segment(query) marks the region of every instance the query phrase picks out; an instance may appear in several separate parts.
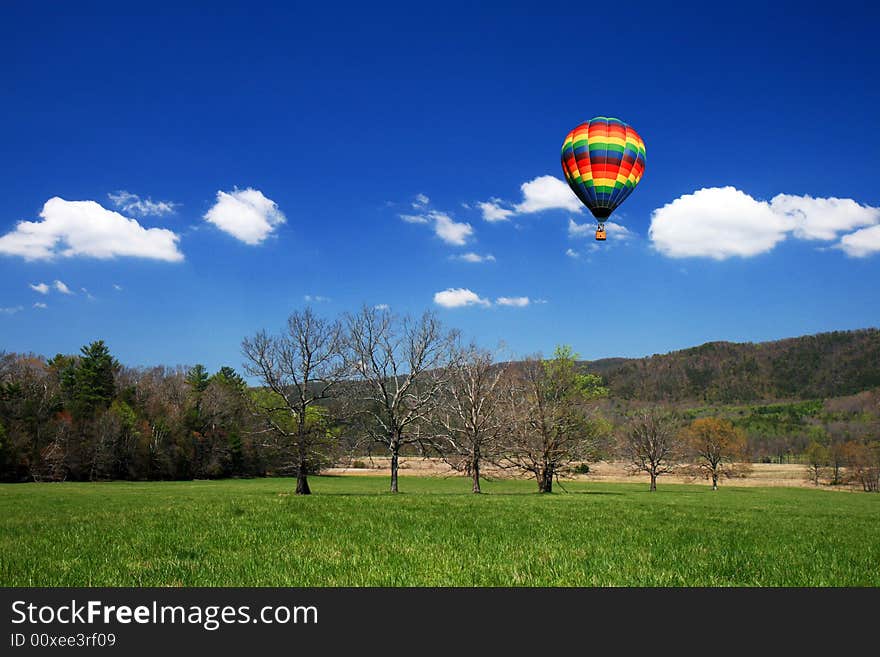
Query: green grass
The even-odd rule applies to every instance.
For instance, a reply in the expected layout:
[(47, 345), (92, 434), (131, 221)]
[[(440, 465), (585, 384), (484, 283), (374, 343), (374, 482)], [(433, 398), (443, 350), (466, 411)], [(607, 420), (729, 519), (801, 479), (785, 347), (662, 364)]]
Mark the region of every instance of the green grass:
[(0, 485), (0, 585), (15, 586), (392, 586), (790, 585), (795, 586), (880, 585), (880, 495), (840, 493), (802, 489), (724, 487), (715, 493), (705, 486), (661, 485), (657, 493), (649, 493), (642, 484), (566, 483), (567, 493), (535, 495), (533, 481), (488, 482), (484, 496), (470, 495), (467, 480), (402, 478), (400, 495), (385, 494), (387, 479), (370, 477), (320, 477), (312, 479), (313, 497), (293, 496), (293, 481), (282, 479), (188, 482)]

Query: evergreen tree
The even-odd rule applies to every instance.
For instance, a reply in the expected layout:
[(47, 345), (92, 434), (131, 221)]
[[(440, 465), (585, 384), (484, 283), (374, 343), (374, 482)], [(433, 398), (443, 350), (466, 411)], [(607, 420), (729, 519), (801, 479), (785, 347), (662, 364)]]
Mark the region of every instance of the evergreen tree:
[(210, 381), (209, 375), (205, 367), (200, 363), (189, 369), (186, 375), (186, 382), (192, 389), (196, 395), (203, 393), (208, 386)]
[(99, 340), (81, 348), (81, 355), (76, 365), (73, 377), (74, 385), (73, 396), (74, 412), (82, 417), (92, 416), (99, 410), (108, 408), (113, 400), (115, 388), (115, 374), (120, 365), (111, 355), (103, 340)]

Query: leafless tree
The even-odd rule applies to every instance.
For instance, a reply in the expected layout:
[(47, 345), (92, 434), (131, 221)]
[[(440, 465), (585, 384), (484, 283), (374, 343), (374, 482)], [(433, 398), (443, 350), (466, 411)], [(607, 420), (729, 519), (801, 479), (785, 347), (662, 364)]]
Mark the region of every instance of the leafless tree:
[(436, 406), (445, 383), (456, 333), (447, 331), (433, 313), (425, 313), (419, 319), (405, 318), (399, 321), (387, 310), (364, 306), (358, 313), (346, 316), (348, 351), (355, 379), (349, 387), (350, 393), (359, 403), (361, 413), (368, 417), (364, 425), (368, 438), (382, 444), (389, 450), (391, 458), (391, 492), (398, 492), (399, 457), (403, 446), (424, 442), (423, 433)]
[(552, 493), (553, 479), (566, 473), (572, 464), (592, 459), (604, 432), (603, 424), (594, 415), (591, 401), (605, 393), (598, 376), (578, 374), (575, 364), (576, 357), (567, 346), (556, 349), (555, 359), (547, 361), (531, 357), (516, 366), (513, 384), (506, 399), (511, 426), (505, 437), (503, 464), (536, 477), (540, 493)]
[(870, 443), (865, 443), (853, 440), (844, 444), (844, 450), (846, 461), (846, 479), (849, 483), (861, 485), (863, 492), (880, 492), (880, 441), (874, 441)]
[(246, 359), (245, 369), (251, 376), (256, 376), (271, 394), (254, 395), (255, 405), (265, 425), (264, 431), (290, 445), (295, 456), (296, 494), (306, 495), (311, 493), (307, 478), (309, 462), (325, 434), (310, 425), (309, 413), (316, 403), (333, 395), (335, 387), (345, 378), (346, 364), (343, 355), (344, 342), (340, 323), (327, 321), (315, 315), (310, 308), (289, 315), (286, 330), (276, 336), (269, 336), (265, 330), (242, 341), (242, 351)]
[(506, 432), (508, 420), (503, 408), (505, 384), (510, 381), (507, 367), (496, 364), (492, 353), (473, 344), (459, 350), (452, 362), (443, 392), (443, 400), (435, 415), (438, 427), (435, 444), (444, 460), (456, 470), (463, 471), (472, 476), (472, 492), (480, 493), (481, 467), (484, 461), (495, 461), (499, 455), (501, 442)]
[(826, 446), (816, 441), (812, 441), (807, 447), (804, 453), (807, 469), (807, 479), (816, 486), (819, 486), (820, 480), (824, 473), (829, 463), (829, 451)]
[(719, 478), (745, 477), (751, 470), (747, 454), (747, 440), (743, 431), (735, 427), (730, 421), (712, 417), (695, 419), (682, 435), (693, 461), (691, 471), (694, 476), (701, 476), (711, 481), (713, 490), (717, 490)]
[(629, 464), (633, 473), (644, 472), (650, 476), (650, 491), (656, 491), (657, 476), (673, 472), (681, 452), (678, 428), (675, 418), (667, 413), (663, 413), (656, 409), (638, 411), (629, 421), (622, 434), (620, 441), (620, 451)]

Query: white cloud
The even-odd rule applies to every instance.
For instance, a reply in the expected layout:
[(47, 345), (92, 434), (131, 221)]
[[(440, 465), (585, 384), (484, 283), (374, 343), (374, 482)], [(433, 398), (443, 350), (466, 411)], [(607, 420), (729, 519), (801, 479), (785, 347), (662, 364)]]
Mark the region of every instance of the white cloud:
[(402, 220), (408, 223), (419, 224), (426, 224), (430, 222), (429, 218), (423, 215), (400, 214), (402, 215), (399, 215)]
[(389, 304), (382, 303), (380, 304), (375, 304), (374, 309), (382, 311), (386, 311), (390, 309), (390, 308)]
[(447, 213), (432, 210), (418, 215), (404, 214), (398, 216), (407, 223), (420, 224), (426, 224), (433, 223), (433, 230), (439, 238), (448, 244), (459, 246), (464, 245), (473, 234), (473, 227), (468, 223), (455, 222)]
[(580, 254), (570, 248), (568, 248), (565, 253), (568, 257), (576, 259), (580, 257)]
[(39, 293), (44, 295), (48, 294), (50, 288), (48, 284), (42, 282), (38, 284), (30, 284), (29, 287), (33, 290)]
[(543, 175), (521, 184), (520, 188), (522, 192), (522, 201), (515, 204), (510, 204), (498, 198), (494, 198), (478, 204), (482, 212), (483, 219), (489, 222), (507, 221), (513, 216), (560, 209), (581, 213), (583, 208), (579, 200), (564, 181), (552, 175)]
[(835, 240), (840, 233), (880, 223), (880, 208), (861, 205), (852, 199), (828, 198), (816, 198), (808, 196), (797, 196), (780, 194), (771, 199), (770, 206), (774, 212), (790, 219), (794, 225), (793, 233), (795, 237), (808, 240)]
[(565, 182), (551, 175), (544, 175), (522, 184), (521, 189), (523, 193), (523, 201), (514, 207), (518, 214), (531, 213), (554, 209), (562, 209), (575, 212), (583, 211), (581, 203)]
[(597, 226), (594, 224), (579, 224), (569, 218), (568, 225), (568, 234), (570, 238), (593, 237)]
[(266, 239), (282, 224), (286, 222), (286, 217), (278, 208), (277, 204), (258, 190), (251, 188), (229, 192), (217, 191), (217, 201), (204, 216), (205, 220), (248, 245), (258, 245)]
[(59, 280), (55, 280), (53, 283), (53, 287), (59, 292), (63, 294), (70, 295), (74, 294), (65, 283)]
[[(806, 240), (834, 240), (841, 233), (857, 228), (880, 223), (880, 208), (860, 205), (851, 199), (825, 198), (779, 194), (769, 202), (757, 200), (743, 192), (730, 186), (721, 188), (705, 188), (679, 198), (653, 212), (649, 235), (656, 249), (669, 257), (708, 257), (720, 260), (735, 256), (749, 257), (768, 252), (789, 237)], [(842, 237), (839, 247), (849, 254), (869, 255), (872, 236), (870, 227)]]
[(429, 197), (422, 193), (416, 194), (415, 200), (412, 204), (412, 208), (422, 208), (426, 206), (430, 203)]
[(329, 297), (318, 295), (312, 295), (306, 294), (308, 295), (304, 295), (304, 301), (309, 302), (322, 303), (332, 301)]
[(515, 215), (514, 210), (509, 209), (502, 207), (500, 199), (494, 198), (487, 202), (480, 202), (477, 204), (482, 212), (482, 216), (485, 221), (494, 223), (495, 222), (508, 221), (511, 216)]
[(451, 256), (455, 259), (470, 263), (496, 262), (496, 258), (491, 254), (482, 255), (474, 252), (469, 252), (461, 255)]
[(83, 287), (82, 286), (81, 291), (86, 297), (89, 301), (94, 301), (96, 298), (89, 292), (87, 288)]
[(439, 212), (433, 211), (428, 214), (434, 221), (434, 230), (436, 234), (440, 239), (449, 244), (459, 246), (465, 245), (468, 239), (473, 233), (473, 227), (468, 223), (460, 223), (453, 220), (446, 214)]
[(609, 235), (619, 240), (627, 240), (632, 238), (636, 235), (623, 225), (613, 222), (605, 222), (605, 228)]
[(530, 301), (529, 297), (522, 296), (524, 297), (500, 297), (496, 300), (497, 304), (503, 306), (520, 307), (524, 307), (529, 305)]
[(468, 288), (449, 288), (443, 291), (435, 293), (433, 299), (435, 304), (448, 308), (453, 308), (470, 306), (474, 305), (487, 306), (491, 306), (491, 301), (480, 297)]
[(36, 302), (33, 304), (33, 308), (40, 309), (44, 309), (48, 308), (47, 304), (42, 302)]
[(775, 213), (767, 202), (758, 201), (741, 191), (729, 186), (721, 188), (705, 188), (678, 198), (653, 212), (649, 234), (655, 248), (668, 257), (708, 257), (719, 260), (735, 256), (748, 257), (768, 252), (794, 228), (794, 221), (789, 217)]
[(93, 201), (67, 201), (56, 196), (46, 202), (40, 214), (42, 221), (20, 221), (13, 230), (0, 237), (0, 254), (20, 256), (27, 260), (47, 260), (57, 256), (68, 257), (83, 256), (104, 259), (119, 257), (140, 257), (174, 262), (182, 261), (184, 257), (177, 247), (180, 236), (169, 230), (157, 228), (144, 228), (137, 221), (105, 208)]
[(124, 190), (108, 194), (108, 198), (113, 202), (115, 206), (125, 212), (141, 216), (158, 216), (173, 213), (177, 204), (169, 201), (154, 201), (150, 198), (142, 199), (137, 195)]
[(113, 284), (113, 289), (118, 292), (122, 291), (123, 289), (123, 287), (121, 285), (117, 284)]
[(837, 247), (841, 249), (848, 255), (852, 257), (865, 257), (880, 252), (880, 225), (876, 225), (871, 227), (862, 229), (842, 237)]
[(21, 311), (23, 308), (21, 305), (13, 307), (0, 307), (0, 314), (4, 314), (11, 315), (15, 314)]
[[(594, 237), (597, 224), (579, 224), (569, 218), (568, 227), (568, 236), (574, 239), (579, 238)], [(610, 236), (614, 237), (615, 239), (624, 241), (634, 238), (635, 234), (623, 225), (613, 222), (605, 222), (605, 227)]]

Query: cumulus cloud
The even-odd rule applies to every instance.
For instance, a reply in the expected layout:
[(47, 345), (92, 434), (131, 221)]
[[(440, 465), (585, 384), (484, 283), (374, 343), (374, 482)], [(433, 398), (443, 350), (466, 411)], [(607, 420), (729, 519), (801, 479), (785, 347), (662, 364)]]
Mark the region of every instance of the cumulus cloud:
[(576, 259), (580, 257), (580, 254), (574, 250), (570, 248), (568, 248), (565, 253), (566, 256)]
[(63, 294), (70, 295), (74, 294), (64, 282), (59, 280), (54, 280), (53, 285), (54, 289)]
[(267, 238), (282, 224), (286, 223), (286, 217), (278, 208), (277, 204), (258, 190), (251, 188), (240, 190), (236, 189), (231, 192), (217, 191), (217, 201), (204, 216), (205, 220), (244, 243), (253, 246), (261, 244)]
[(508, 221), (511, 216), (515, 215), (515, 211), (502, 206), (503, 201), (494, 198), (486, 202), (480, 202), (477, 204), (481, 211), (484, 220), (491, 223), (504, 221)]
[(113, 202), (115, 206), (125, 212), (140, 216), (158, 216), (173, 213), (177, 204), (169, 201), (154, 201), (149, 198), (143, 199), (137, 195), (124, 190), (122, 190), (108, 194), (108, 198)]
[(182, 261), (184, 257), (177, 247), (179, 235), (167, 229), (153, 228), (144, 228), (137, 221), (105, 208), (93, 201), (69, 201), (54, 196), (46, 202), (40, 214), (41, 221), (20, 221), (13, 230), (0, 237), (0, 254), (19, 256), (28, 261), (80, 256), (104, 259), (119, 257), (139, 257), (173, 262)]
[(428, 205), (430, 201), (429, 197), (422, 193), (416, 194), (415, 200), (412, 204), (412, 208), (422, 208)]
[(794, 226), (793, 233), (795, 237), (808, 240), (834, 240), (840, 233), (880, 223), (880, 208), (861, 205), (852, 199), (828, 198), (816, 198), (808, 196), (796, 196), (780, 194), (771, 199), (770, 206), (774, 212), (790, 219)]
[(496, 303), (501, 306), (520, 307), (524, 307), (529, 305), (530, 301), (529, 297), (524, 296), (520, 297), (501, 297), (497, 298)]
[(679, 198), (653, 211), (649, 235), (655, 248), (665, 255), (672, 257), (709, 257), (720, 261), (733, 256), (748, 257), (771, 251), (794, 228), (794, 222), (790, 217), (774, 212), (767, 202), (757, 200), (733, 186), (719, 188), (704, 188)]
[(494, 262), (497, 259), (491, 254), (487, 254), (483, 255), (473, 252), (470, 252), (452, 257), (455, 259), (470, 263)]
[(30, 284), (29, 287), (33, 290), (39, 293), (44, 295), (48, 294), (50, 288), (48, 284), (42, 282), (37, 284)]
[(117, 284), (113, 284), (113, 286), (112, 286), (115, 291), (119, 292), (123, 290), (123, 288), (121, 285)]
[(580, 212), (583, 206), (565, 182), (551, 175), (545, 175), (536, 178), (521, 185), (521, 190), (523, 194), (523, 201), (515, 206), (516, 212), (522, 214), (554, 209), (562, 209), (575, 212)]
[(439, 305), (446, 308), (454, 308), (472, 306), (476, 305), (483, 306), (490, 306), (491, 302), (487, 299), (482, 298), (471, 290), (466, 288), (449, 288), (445, 290), (435, 293), (433, 299), (435, 304)]
[(0, 307), (0, 314), (12, 315), (17, 313), (21, 311), (24, 307), (20, 306), (8, 307)]
[(464, 245), (473, 233), (473, 227), (468, 223), (464, 223), (456, 222), (447, 215), (439, 212), (432, 212), (431, 215), (435, 222), (434, 227), (435, 232), (438, 237), (445, 242), (452, 245), (460, 246)]
[[(708, 257), (721, 260), (731, 257), (749, 257), (768, 252), (789, 237), (806, 240), (831, 240), (852, 229), (880, 223), (880, 208), (861, 205), (850, 199), (824, 198), (779, 194), (769, 202), (757, 200), (744, 192), (729, 186), (721, 188), (705, 188), (679, 198), (653, 212), (649, 234), (655, 248), (669, 257)], [(858, 234), (871, 229), (864, 228), (840, 239), (839, 247), (850, 255), (864, 252), (860, 247), (848, 248), (844, 244), (860, 243), (867, 237)], [(869, 231), (867, 241), (872, 240)]]
[(448, 214), (438, 211), (433, 210), (421, 215), (400, 215), (401, 219), (409, 223), (427, 224), (432, 223), (435, 234), (442, 240), (448, 244), (456, 246), (461, 246), (466, 244), (468, 240), (473, 234), (473, 227), (468, 223), (455, 222)]
[(582, 206), (579, 200), (564, 181), (552, 175), (543, 175), (521, 184), (520, 188), (522, 192), (522, 199), (519, 203), (513, 204), (506, 203), (500, 199), (496, 198), (478, 204), (482, 212), (484, 220), (491, 222), (505, 221), (516, 215), (529, 214), (549, 210), (566, 210), (578, 213), (582, 211)]
[(386, 311), (390, 309), (390, 308), (389, 304), (382, 303), (374, 305), (374, 309), (382, 311)]
[(33, 304), (33, 308), (38, 309), (44, 309), (48, 308), (47, 304), (42, 302), (36, 302)]
[(865, 257), (880, 252), (880, 225), (876, 225), (868, 228), (864, 228), (842, 237), (837, 247), (841, 249), (848, 255), (852, 257)]

